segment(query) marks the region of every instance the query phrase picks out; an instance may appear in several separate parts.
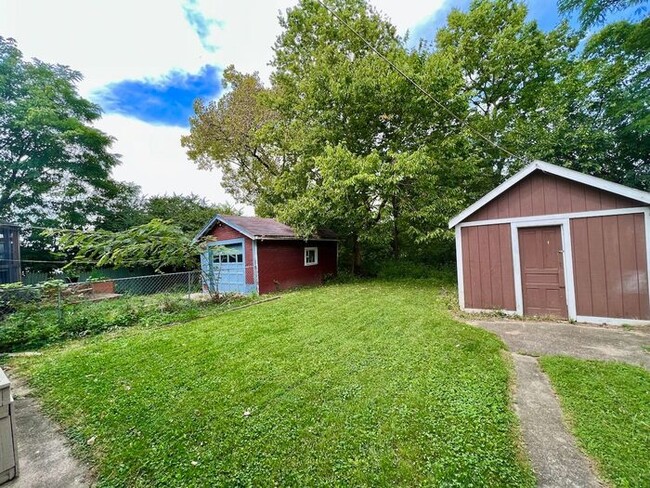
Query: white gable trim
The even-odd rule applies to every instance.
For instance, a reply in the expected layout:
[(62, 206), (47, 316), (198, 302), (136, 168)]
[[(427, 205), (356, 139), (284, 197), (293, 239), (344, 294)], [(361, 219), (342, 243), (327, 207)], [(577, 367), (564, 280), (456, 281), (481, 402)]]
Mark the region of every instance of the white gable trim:
[(220, 215), (216, 215), (195, 237), (192, 242), (195, 243), (210, 232), (217, 222), (220, 222), (230, 227), (239, 232), (243, 235), (255, 241), (255, 236), (253, 236), (247, 232), (237, 226), (230, 223)]
[(449, 228), (453, 228), (472, 214), (509, 189), (536, 170), (555, 175), (569, 180), (574, 181), (628, 198), (648, 204), (650, 204), (650, 193), (632, 188), (562, 167), (541, 161), (534, 161), (497, 187), (449, 221)]

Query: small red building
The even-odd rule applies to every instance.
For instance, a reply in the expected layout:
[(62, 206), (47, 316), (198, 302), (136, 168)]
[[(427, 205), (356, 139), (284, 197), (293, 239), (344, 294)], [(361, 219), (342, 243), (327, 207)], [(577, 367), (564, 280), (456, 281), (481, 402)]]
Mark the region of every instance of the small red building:
[(329, 231), (321, 231), (318, 235), (306, 240), (297, 236), (291, 227), (269, 218), (217, 215), (197, 235), (195, 240), (210, 236), (215, 237), (201, 257), (201, 265), (206, 287), (211, 287), (223, 293), (262, 294), (304, 285), (320, 284), (326, 276), (336, 276), (337, 268), (338, 242), (335, 234)]
[(452, 219), (448, 225), (456, 231), (459, 300), (462, 310), (475, 311), (495, 309), (518, 315), (553, 316), (581, 322), (618, 324), (650, 324), (650, 193), (631, 188), (536, 160)]

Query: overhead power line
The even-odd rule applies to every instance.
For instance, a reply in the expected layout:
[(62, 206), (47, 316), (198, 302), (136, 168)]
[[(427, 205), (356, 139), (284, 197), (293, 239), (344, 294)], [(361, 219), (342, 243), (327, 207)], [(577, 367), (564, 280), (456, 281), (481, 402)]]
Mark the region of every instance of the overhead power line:
[(510, 156), (519, 159), (526, 159), (518, 156), (491, 139), (473, 127), (464, 119), (455, 114), (454, 112), (436, 98), (418, 83), (409, 76), (382, 53), (347, 22), (334, 10), (325, 4), (323, 0), (315, 0), (324, 8), (336, 19), (355, 35), (378, 56), (385, 62), (395, 71), (408, 81), (423, 94), (437, 105), (441, 109), (467, 128), (476, 135), (495, 148), (500, 150)]
[(99, 261), (81, 260), (72, 259), (67, 261), (55, 260), (41, 260), (19, 259), (0, 259), (0, 264), (9, 263), (30, 263), (53, 264), (67, 264), (71, 263), (80, 264), (97, 264)]
[[(64, 228), (47, 226), (43, 226), (33, 225), (28, 223), (26, 224), (12, 223), (8, 225), (19, 227), (20, 231), (33, 230), (42, 230), (59, 232), (80, 233), (90, 233), (100, 231), (105, 231), (102, 229), (82, 229)], [(110, 232), (109, 230), (104, 232)]]

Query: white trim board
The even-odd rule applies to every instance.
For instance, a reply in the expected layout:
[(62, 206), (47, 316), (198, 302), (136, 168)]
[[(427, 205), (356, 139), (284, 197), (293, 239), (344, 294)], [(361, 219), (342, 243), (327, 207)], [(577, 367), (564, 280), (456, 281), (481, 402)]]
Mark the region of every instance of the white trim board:
[(541, 161), (534, 161), (481, 198), (449, 221), (449, 228), (453, 228), (482, 207), (535, 171), (539, 170), (545, 173), (552, 174), (569, 180), (574, 181), (644, 203), (650, 204), (650, 193), (632, 188), (562, 167)]
[(629, 319), (617, 318), (598, 317), (588, 316), (582, 316), (578, 315), (576, 319), (577, 322), (589, 323), (598, 325), (603, 324), (620, 326), (625, 325), (646, 325), (650, 326), (650, 320)]
[(465, 222), (459, 224), (455, 227), (469, 227), (489, 225), (509, 224), (523, 222), (542, 222), (555, 219), (577, 219), (582, 218), (597, 217), (643, 213), (650, 211), (650, 207), (639, 206), (641, 207), (632, 207), (617, 209), (598, 210), (581, 212), (554, 214), (547, 214), (534, 216), (503, 218)]
[(455, 230), (456, 254), (457, 270), (457, 280), (458, 296), (460, 308), (464, 310), (465, 304), (464, 281), (464, 268), (462, 248), (462, 231), (460, 227), (456, 227)]
[(259, 296), (259, 278), (258, 255), (258, 244), (256, 240), (252, 240), (252, 248), (254, 272), (254, 281), (256, 292)]
[(530, 227), (556, 226), (560, 227), (562, 243), (563, 268), (568, 320), (576, 320), (577, 315), (576, 308), (575, 285), (574, 278), (572, 252), (570, 228), (570, 222), (568, 218), (562, 219), (548, 219), (541, 221), (524, 221), (511, 223), (512, 252), (516, 310), (517, 314), (524, 316), (523, 291), (519, 244), (519, 229)]

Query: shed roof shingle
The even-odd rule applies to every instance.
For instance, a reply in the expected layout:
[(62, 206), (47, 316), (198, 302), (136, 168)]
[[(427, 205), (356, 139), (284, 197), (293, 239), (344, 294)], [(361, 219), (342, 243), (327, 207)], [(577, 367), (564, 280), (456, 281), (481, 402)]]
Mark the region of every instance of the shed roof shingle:
[[(216, 215), (195, 238), (198, 239), (207, 235), (217, 222), (221, 222), (239, 231), (252, 239), (304, 239), (295, 233), (291, 227), (276, 220), (271, 218), (224, 215)], [(329, 230), (321, 230), (311, 239), (318, 240), (329, 239), (329, 240), (337, 238), (336, 234)]]

